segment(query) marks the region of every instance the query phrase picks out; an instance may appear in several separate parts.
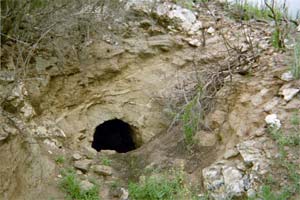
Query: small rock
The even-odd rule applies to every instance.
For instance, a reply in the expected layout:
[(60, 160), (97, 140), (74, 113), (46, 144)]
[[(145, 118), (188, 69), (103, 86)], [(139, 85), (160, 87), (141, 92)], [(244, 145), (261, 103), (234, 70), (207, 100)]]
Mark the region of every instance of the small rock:
[(230, 149), (226, 151), (223, 157), (225, 158), (223, 159), (228, 159), (236, 156), (240, 153), (235, 149)]
[(197, 21), (191, 26), (190, 30), (193, 34), (194, 33), (196, 32), (203, 27), (202, 22), (198, 21)]
[(94, 186), (94, 184), (93, 184), (87, 180), (84, 180), (80, 182), (80, 185), (81, 189), (85, 190), (86, 191), (92, 189)]
[(199, 142), (197, 143), (201, 146), (214, 146), (217, 142), (217, 138), (215, 134), (210, 132), (202, 131), (200, 131), (196, 133), (194, 137), (195, 140)]
[(87, 172), (92, 162), (91, 160), (85, 159), (86, 160), (81, 160), (75, 161), (74, 166), (75, 168), (81, 170), (83, 172)]
[(78, 170), (76, 170), (76, 174), (78, 175), (82, 175), (84, 173), (82, 171)]
[(33, 107), (29, 104), (30, 103), (25, 102), (23, 107), (22, 107), (20, 111), (22, 112), (20, 113), (24, 113), (23, 114), (25, 118), (25, 119), (29, 119), (36, 115), (36, 114)]
[(112, 168), (108, 166), (101, 165), (97, 165), (92, 168), (94, 168), (94, 172), (100, 175), (107, 176), (111, 176), (112, 174)]
[(226, 189), (229, 195), (227, 196), (241, 196), (244, 191), (244, 184), (245, 184), (242, 178), (243, 178), (242, 172), (233, 167), (224, 167), (223, 170), (224, 181), (226, 186)]
[(256, 191), (254, 189), (250, 188), (247, 192), (247, 197), (251, 198), (251, 199), (256, 197)]
[(278, 119), (276, 114), (271, 114), (269, 115), (268, 115), (265, 117), (265, 121), (267, 124), (271, 126), (279, 129), (281, 127), (281, 123), (279, 119)]
[(207, 30), (207, 33), (211, 34), (215, 33), (215, 29), (213, 27), (209, 27)]
[(289, 71), (284, 73), (283, 73), (281, 77), (281, 80), (286, 81), (292, 81), (294, 79), (293, 75), (291, 71)]
[(9, 133), (8, 132), (2, 131), (0, 128), (0, 141), (4, 141), (7, 137), (8, 139)]
[(300, 25), (298, 25), (297, 30), (299, 33), (300, 31)]
[(290, 101), (300, 90), (300, 89), (290, 88), (286, 88), (288, 89), (283, 89), (282, 94), (284, 96), (284, 100), (286, 101)]
[(100, 153), (102, 155), (112, 155), (118, 153), (114, 150), (101, 150)]
[(236, 165), (237, 169), (238, 169), (242, 171), (246, 171), (247, 167), (246, 166), (243, 162), (240, 162)]
[(75, 160), (79, 160), (83, 157), (78, 153), (75, 153), (72, 155), (72, 159)]
[(123, 188), (121, 188), (120, 191), (121, 191), (121, 195), (120, 200), (129, 200), (129, 194), (128, 190), (127, 190)]
[(201, 41), (200, 41), (197, 39), (190, 39), (189, 41), (188, 39), (188, 44), (195, 47), (200, 47), (201, 45)]
[(58, 149), (58, 147), (55, 142), (55, 140), (54, 142), (52, 138), (52, 140), (48, 139), (46, 139), (42, 142), (47, 145), (51, 148), (54, 149)]
[(280, 98), (276, 97), (273, 98), (273, 99), (268, 102), (264, 104), (264, 111), (269, 112), (277, 105), (278, 105), (278, 104), (280, 100)]
[(97, 151), (91, 147), (90, 146), (86, 146), (83, 148), (83, 152), (84, 154), (87, 158), (92, 159), (96, 157), (97, 155)]

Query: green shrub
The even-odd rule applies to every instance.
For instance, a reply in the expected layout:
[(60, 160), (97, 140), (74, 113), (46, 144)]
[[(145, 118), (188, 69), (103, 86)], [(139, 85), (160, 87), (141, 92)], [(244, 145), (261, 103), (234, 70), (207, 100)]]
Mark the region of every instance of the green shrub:
[(92, 187), (92, 188), (87, 190), (83, 190), (80, 186), (80, 183), (76, 177), (74, 170), (68, 169), (64, 169), (66, 170), (62, 170), (61, 175), (62, 175), (62, 179), (59, 184), (61, 188), (66, 194), (66, 199), (69, 200), (99, 200), (99, 194), (98, 196), (99, 191), (97, 186)]
[(106, 157), (102, 157), (101, 160), (102, 165), (109, 166), (111, 165), (112, 160), (110, 160), (110, 159)]
[(191, 190), (185, 186), (184, 182), (183, 171), (178, 172), (174, 171), (172, 173), (162, 174), (158, 174), (155, 176), (146, 176), (144, 180), (139, 183), (129, 183), (129, 189), (130, 200), (167, 200), (182, 199), (186, 199), (193, 200), (197, 198), (195, 194)]
[(61, 164), (65, 163), (65, 158), (64, 157), (60, 155), (61, 156), (57, 156), (55, 159), (55, 161), (57, 164)]
[(298, 43), (297, 42), (294, 48), (294, 53), (293, 62), (291, 67), (291, 71), (295, 79), (300, 79), (300, 44)]
[(194, 144), (196, 141), (194, 140), (194, 136), (198, 129), (198, 126), (201, 118), (202, 112), (201, 107), (200, 109), (197, 103), (198, 103), (201, 93), (202, 92), (198, 92), (196, 96), (184, 106), (183, 112), (181, 116), (181, 119), (183, 123), (183, 129), (184, 137), (186, 145), (190, 146)]

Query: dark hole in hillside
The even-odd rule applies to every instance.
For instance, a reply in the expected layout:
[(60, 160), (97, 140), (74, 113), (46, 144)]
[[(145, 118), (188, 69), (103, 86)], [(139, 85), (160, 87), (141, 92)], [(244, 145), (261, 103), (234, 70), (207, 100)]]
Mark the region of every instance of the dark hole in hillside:
[(108, 120), (101, 124), (96, 127), (94, 135), (92, 144), (92, 148), (96, 149), (97, 151), (106, 150), (115, 150), (120, 153), (125, 153), (132, 150), (136, 149), (136, 146), (134, 142), (132, 137), (133, 135), (133, 131), (129, 124), (121, 120), (117, 119), (112, 119), (114, 120)]

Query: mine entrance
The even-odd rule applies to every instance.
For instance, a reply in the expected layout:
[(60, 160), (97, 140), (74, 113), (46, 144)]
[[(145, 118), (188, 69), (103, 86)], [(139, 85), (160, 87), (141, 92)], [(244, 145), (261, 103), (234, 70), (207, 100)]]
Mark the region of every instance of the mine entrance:
[(136, 149), (136, 146), (132, 137), (133, 135), (133, 130), (129, 124), (121, 120), (117, 119), (113, 119), (104, 122), (96, 127), (94, 135), (92, 144), (92, 148), (96, 149), (97, 151), (106, 150), (114, 150), (120, 153), (125, 153), (132, 150)]

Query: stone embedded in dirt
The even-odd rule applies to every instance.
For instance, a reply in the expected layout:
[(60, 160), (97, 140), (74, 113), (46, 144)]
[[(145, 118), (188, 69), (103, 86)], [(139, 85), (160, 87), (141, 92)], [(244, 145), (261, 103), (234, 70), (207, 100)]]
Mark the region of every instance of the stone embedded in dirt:
[(226, 192), (229, 194), (226, 196), (241, 196), (244, 191), (245, 193), (245, 183), (243, 179), (243, 175), (241, 171), (234, 167), (228, 166), (224, 167), (223, 168), (222, 173), (223, 173), (226, 190)]
[(215, 32), (215, 29), (213, 27), (209, 27), (207, 30), (207, 33), (212, 34), (216, 33)]
[(223, 159), (228, 159), (236, 156), (240, 153), (235, 149), (230, 149), (226, 151), (223, 157), (225, 158)]
[(264, 174), (268, 172), (269, 168), (270, 167), (269, 162), (264, 152), (263, 145), (262, 141), (254, 140), (247, 140), (237, 145), (237, 148), (242, 157), (244, 161), (247, 166), (251, 166), (251, 169), (259, 174)]
[(297, 30), (299, 33), (300, 31), (300, 25), (298, 25)]
[(86, 160), (81, 160), (75, 161), (74, 166), (75, 168), (81, 170), (82, 172), (86, 172), (88, 171), (90, 166), (92, 162), (92, 160), (84, 159)]
[(176, 24), (178, 27), (185, 31), (189, 31), (196, 20), (196, 16), (195, 15), (191, 10), (187, 9), (175, 4), (168, 3), (164, 3), (158, 5), (156, 10), (154, 12), (161, 18), (167, 19), (169, 21)]
[(273, 98), (273, 99), (264, 104), (264, 111), (269, 112), (274, 108), (276, 107), (274, 106), (277, 106), (280, 101), (280, 98), (276, 97)]
[(120, 200), (129, 200), (129, 194), (128, 190), (124, 189), (126, 188), (122, 188), (120, 189), (121, 193)]
[(291, 81), (295, 78), (294, 77), (291, 71), (290, 71), (283, 73), (281, 76), (281, 80), (286, 81)]
[(250, 187), (251, 179), (250, 181), (249, 177), (232, 165), (232, 163), (228, 161), (223, 160), (217, 162), (206, 168), (204, 168), (202, 172), (204, 180), (204, 185), (206, 189), (210, 191), (213, 198), (220, 200), (224, 200), (229, 198), (242, 196)]
[(206, 146), (206, 147), (210, 146), (214, 146), (216, 144), (217, 140), (217, 139), (216, 135), (212, 132), (207, 132), (202, 130), (198, 132), (197, 132), (194, 137), (195, 141), (198, 141), (198, 144), (201, 146)]
[(287, 88), (282, 90), (282, 95), (284, 96), (284, 100), (286, 101), (290, 101), (300, 90), (300, 89), (292, 88)]
[(87, 158), (92, 159), (96, 157), (97, 155), (97, 151), (91, 147), (89, 146), (85, 146), (83, 149), (83, 153)]
[(269, 125), (271, 126), (279, 129), (281, 127), (281, 123), (276, 114), (270, 114), (265, 117), (265, 122)]
[(24, 106), (20, 109), (21, 113), (23, 113), (24, 118), (27, 119), (31, 119), (32, 117), (36, 115), (36, 113), (34, 109), (29, 103), (25, 102), (24, 101)]
[(102, 165), (95, 165), (94, 167), (93, 165), (94, 172), (100, 175), (106, 176), (110, 176), (112, 175), (112, 171), (113, 171), (111, 167)]
[(9, 135), (10, 134), (0, 129), (0, 141), (4, 141), (7, 137), (8, 138)]
[(200, 47), (202, 44), (200, 40), (196, 39), (187, 39), (189, 45), (196, 47)]
[(84, 180), (80, 182), (80, 185), (81, 189), (86, 190), (84, 191), (92, 189), (94, 186), (95, 185), (87, 180)]
[(100, 155), (113, 155), (117, 153), (115, 150), (101, 150), (100, 153)]
[(83, 157), (78, 153), (75, 153), (72, 155), (72, 159), (75, 160), (79, 160)]

